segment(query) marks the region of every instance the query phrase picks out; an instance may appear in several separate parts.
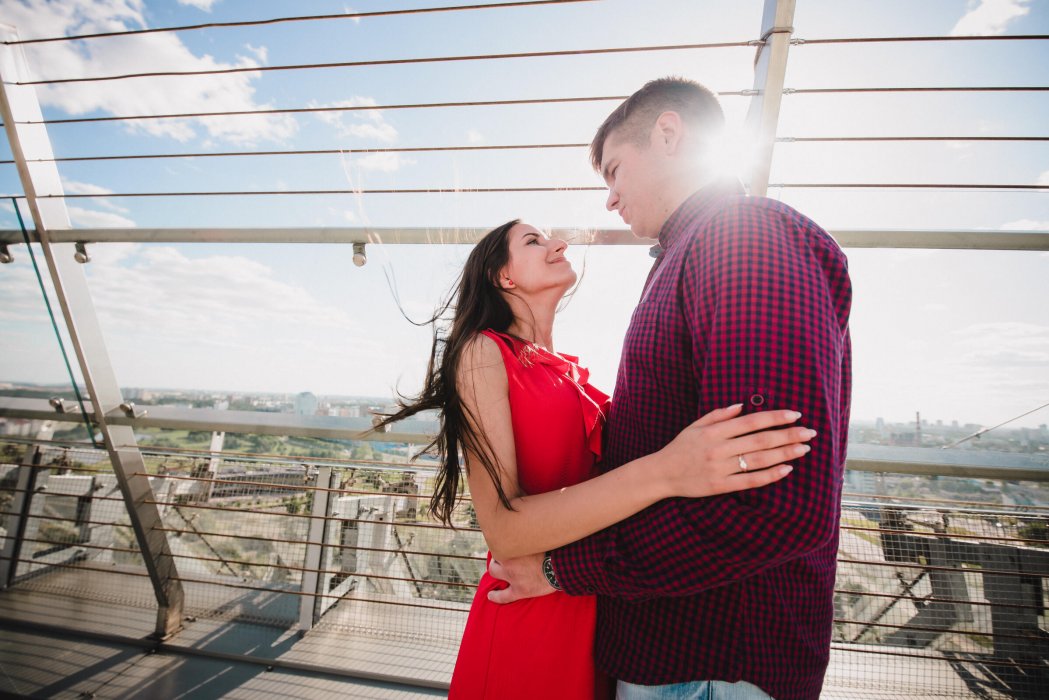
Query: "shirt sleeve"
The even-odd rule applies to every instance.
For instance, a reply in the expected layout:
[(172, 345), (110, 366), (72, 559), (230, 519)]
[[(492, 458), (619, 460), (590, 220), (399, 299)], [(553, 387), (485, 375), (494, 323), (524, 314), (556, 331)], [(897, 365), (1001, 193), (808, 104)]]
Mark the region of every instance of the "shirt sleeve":
[(618, 524), (553, 552), (553, 563), (562, 587), (571, 594), (600, 594), (627, 599), (688, 595), (746, 578), (826, 545), (837, 535), (848, 416), (849, 311), (851, 292), (844, 255), (831, 238), (795, 211), (741, 199), (718, 214), (690, 243), (679, 286), (692, 352), (700, 413), (744, 401), (747, 410), (795, 409), (803, 414), (798, 424), (818, 430), (810, 453), (795, 461), (793, 473), (770, 487), (700, 499), (667, 499)]

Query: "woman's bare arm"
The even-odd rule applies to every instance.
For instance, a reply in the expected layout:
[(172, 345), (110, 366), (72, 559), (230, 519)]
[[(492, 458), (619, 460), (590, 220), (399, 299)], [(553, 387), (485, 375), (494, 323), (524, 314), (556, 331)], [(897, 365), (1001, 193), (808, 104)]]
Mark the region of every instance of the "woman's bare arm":
[[(782, 479), (791, 469), (781, 463), (800, 456), (808, 450), (802, 443), (811, 437), (803, 427), (746, 434), (794, 421), (797, 416), (785, 411), (761, 413), (730, 420), (739, 413), (739, 406), (713, 412), (687, 428), (664, 449), (577, 485), (546, 493), (530, 495), (522, 492), (518, 478), (508, 392), (508, 381), (500, 350), (493, 340), (480, 334), (465, 348), (457, 382), (460, 396), (471, 422), (481, 435), (497, 468), (502, 488), (514, 509), (507, 509), (499, 500), (494, 482), (475, 454), (466, 453), (467, 478), (477, 517), (494, 559), (506, 559), (548, 551), (590, 535), (632, 515), (662, 499), (675, 496), (699, 497), (763, 486)], [(752, 471), (739, 473), (737, 457), (744, 453)]]

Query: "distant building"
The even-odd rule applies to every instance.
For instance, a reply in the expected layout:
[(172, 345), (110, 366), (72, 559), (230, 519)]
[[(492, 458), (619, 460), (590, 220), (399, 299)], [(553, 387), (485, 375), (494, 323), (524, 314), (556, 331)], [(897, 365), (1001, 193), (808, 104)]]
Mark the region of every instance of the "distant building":
[(878, 493), (878, 488), (877, 478), (879, 475), (875, 473), (848, 469), (845, 473), (845, 490), (854, 493)]
[(26, 419), (14, 419), (0, 418), (0, 434), (21, 437), (30, 436), (39, 431), (39, 422)]
[(319, 403), (317, 398), (312, 392), (301, 392), (295, 397), (294, 408), (294, 413), (298, 415), (314, 415), (317, 411)]

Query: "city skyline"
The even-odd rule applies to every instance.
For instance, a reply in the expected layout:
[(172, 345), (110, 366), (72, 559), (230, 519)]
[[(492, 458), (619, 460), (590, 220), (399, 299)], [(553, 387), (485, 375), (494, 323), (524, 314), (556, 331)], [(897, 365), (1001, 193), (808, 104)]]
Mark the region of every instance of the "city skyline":
[[(275, 391), (219, 388), (181, 387), (128, 386), (121, 388), (125, 399), (151, 401), (161, 398), (179, 398), (188, 401), (199, 401), (206, 397), (210, 399), (250, 398), (264, 398), (271, 400), (279, 397), (291, 407), (296, 397), (308, 394), (313, 395), (322, 405), (357, 405), (390, 406), (400, 397), (388, 394), (331, 393), (306, 389), (295, 391)], [(1017, 416), (1005, 418), (993, 424), (983, 423), (952, 416), (924, 415), (920, 408), (913, 411), (910, 416), (865, 416), (853, 414), (849, 420), (852, 426), (873, 425), (883, 422), (888, 425), (914, 425), (919, 415), (923, 426), (938, 427), (968, 428), (1016, 430), (1042, 429), (1049, 425), (1049, 404), (1032, 408), (1025, 423), (1016, 422)], [(0, 377), (0, 397), (7, 391), (31, 391), (46, 393), (50, 396), (73, 393), (70, 384), (41, 384), (5, 380)], [(86, 388), (81, 384), (78, 388), (87, 401)]]

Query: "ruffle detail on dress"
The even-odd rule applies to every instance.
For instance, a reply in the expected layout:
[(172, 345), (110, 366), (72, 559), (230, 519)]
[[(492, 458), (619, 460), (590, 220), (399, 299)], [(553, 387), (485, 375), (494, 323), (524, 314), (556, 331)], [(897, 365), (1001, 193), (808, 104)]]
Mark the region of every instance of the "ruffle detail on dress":
[(553, 353), (533, 344), (526, 343), (512, 336), (489, 329), (485, 332), (499, 337), (509, 342), (515, 354), (524, 366), (528, 367), (540, 364), (547, 366), (556, 374), (568, 380), (576, 389), (579, 395), (588, 447), (598, 460), (601, 456), (603, 428), (610, 406), (610, 397), (598, 389), (589, 384), (589, 369), (580, 366), (578, 357), (561, 353)]

